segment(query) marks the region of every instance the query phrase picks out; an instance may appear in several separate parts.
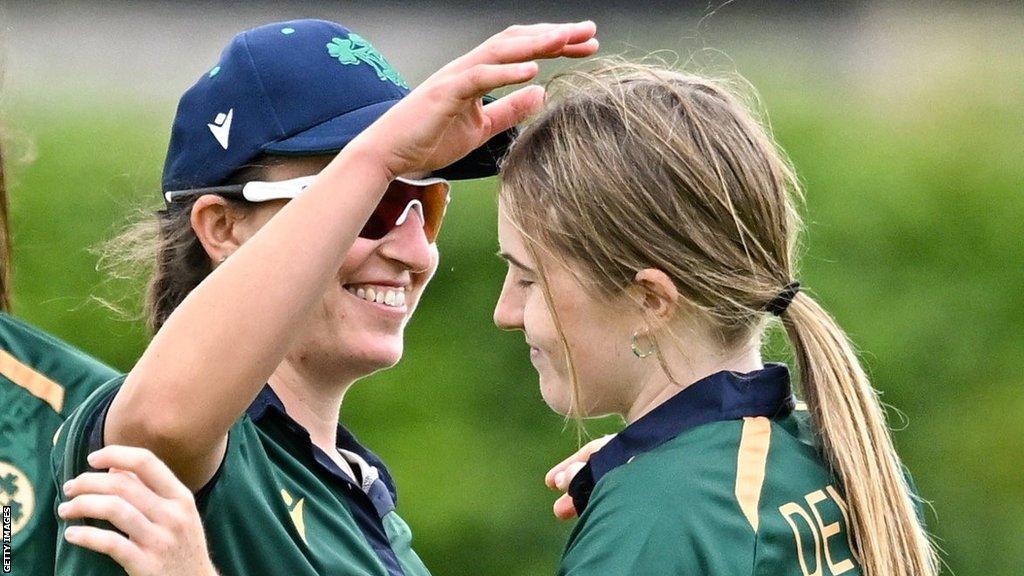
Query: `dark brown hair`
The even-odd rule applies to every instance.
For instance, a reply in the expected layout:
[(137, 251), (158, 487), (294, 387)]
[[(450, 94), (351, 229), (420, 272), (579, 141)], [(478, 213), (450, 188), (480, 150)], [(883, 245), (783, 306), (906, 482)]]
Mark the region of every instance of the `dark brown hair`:
[[(198, 196), (194, 196), (154, 211), (143, 210), (122, 233), (103, 244), (98, 251), (100, 258), (99, 266), (110, 279), (135, 281), (146, 277), (146, 294), (142, 314), (151, 333), (155, 334), (185, 297), (213, 270), (214, 266), (191, 224), (191, 213)], [(286, 157), (262, 156), (237, 171), (221, 184), (228, 185), (266, 179), (269, 168), (286, 161)], [(134, 317), (115, 301), (100, 298), (104, 305), (125, 316)], [(253, 209), (248, 202), (228, 200), (235, 210), (245, 211)]]

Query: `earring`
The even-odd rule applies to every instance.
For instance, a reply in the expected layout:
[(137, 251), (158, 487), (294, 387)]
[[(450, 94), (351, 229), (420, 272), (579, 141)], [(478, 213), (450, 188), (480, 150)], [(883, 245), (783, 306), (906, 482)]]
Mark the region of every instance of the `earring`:
[(227, 255), (221, 255), (219, 259), (219, 263), (224, 263), (228, 257)]
[(642, 359), (648, 357), (656, 352), (657, 348), (656, 343), (652, 341), (649, 348), (646, 350), (641, 350), (638, 340), (639, 334), (638, 332), (633, 332), (631, 339), (631, 350), (636, 357)]

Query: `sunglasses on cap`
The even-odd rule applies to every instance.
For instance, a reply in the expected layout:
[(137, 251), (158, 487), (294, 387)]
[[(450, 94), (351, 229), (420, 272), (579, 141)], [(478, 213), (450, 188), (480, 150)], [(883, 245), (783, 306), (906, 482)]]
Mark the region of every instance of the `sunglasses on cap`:
[[(389, 187), (359, 234), (362, 238), (377, 240), (382, 238), (393, 229), (405, 223), (411, 211), (415, 210), (419, 213), (427, 240), (432, 244), (436, 241), (450, 197), (450, 183), (442, 178), (411, 179), (399, 177), (390, 183)], [(180, 202), (186, 199), (206, 194), (215, 194), (226, 198), (256, 203), (273, 200), (295, 198), (313, 182), (316, 176), (306, 176), (293, 179), (273, 182), (253, 181), (241, 184), (165, 192), (165, 198), (168, 203)]]

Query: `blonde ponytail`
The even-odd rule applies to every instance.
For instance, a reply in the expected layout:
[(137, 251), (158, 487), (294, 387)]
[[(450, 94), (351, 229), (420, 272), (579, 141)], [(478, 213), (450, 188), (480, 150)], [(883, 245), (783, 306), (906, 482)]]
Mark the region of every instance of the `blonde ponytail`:
[(855, 544), (864, 573), (873, 576), (932, 576), (939, 573), (939, 559), (916, 513), (914, 499), (892, 440), (876, 391), (871, 385), (846, 335), (829, 314), (806, 293), (797, 295), (781, 317), (795, 353), (804, 397), (820, 437), (824, 454), (843, 488), (849, 508)]

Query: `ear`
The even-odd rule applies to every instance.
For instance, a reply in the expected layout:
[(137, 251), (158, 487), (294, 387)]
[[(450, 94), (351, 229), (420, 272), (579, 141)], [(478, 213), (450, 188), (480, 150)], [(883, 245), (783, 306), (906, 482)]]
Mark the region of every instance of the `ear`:
[(676, 287), (668, 275), (661, 270), (653, 268), (647, 268), (637, 272), (634, 278), (634, 284), (632, 288), (636, 291), (644, 316), (661, 323), (670, 320), (676, 313), (679, 302), (679, 294)]
[(191, 225), (208, 256), (215, 263), (219, 263), (232, 254), (245, 241), (245, 235), (239, 224), (245, 215), (243, 211), (232, 205), (224, 198), (216, 195), (209, 194), (200, 197), (193, 205), (190, 218)]

